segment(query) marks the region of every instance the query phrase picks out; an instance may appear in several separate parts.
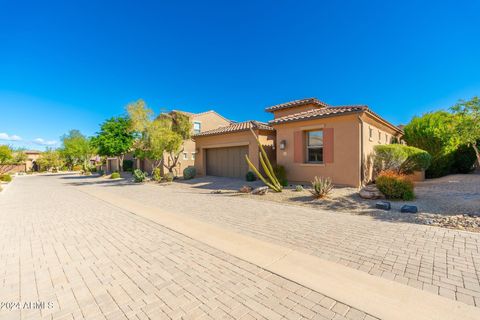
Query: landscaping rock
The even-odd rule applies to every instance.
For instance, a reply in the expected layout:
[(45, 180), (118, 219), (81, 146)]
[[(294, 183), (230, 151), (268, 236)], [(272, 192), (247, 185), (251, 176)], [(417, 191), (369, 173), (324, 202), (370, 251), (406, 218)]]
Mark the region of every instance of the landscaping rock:
[(360, 197), (364, 198), (365, 199), (380, 199), (384, 198), (384, 195), (380, 192), (376, 186), (377, 185), (371, 184), (373, 185), (368, 185), (361, 189), (359, 192)]
[(251, 186), (245, 185), (243, 186), (239, 189), (240, 194), (241, 193), (248, 193), (252, 192), (253, 188)]
[(389, 210), (391, 209), (391, 205), (390, 202), (386, 201), (380, 201), (376, 203), (375, 207), (379, 209), (385, 210)]
[(215, 190), (211, 191), (211, 194), (221, 194), (222, 192), (222, 190)]
[(264, 187), (260, 187), (253, 189), (252, 194), (261, 195), (265, 195), (268, 191), (268, 187), (266, 186), (262, 186)]
[(403, 213), (418, 213), (418, 209), (417, 206), (409, 205), (406, 205), (402, 206), (400, 211)]

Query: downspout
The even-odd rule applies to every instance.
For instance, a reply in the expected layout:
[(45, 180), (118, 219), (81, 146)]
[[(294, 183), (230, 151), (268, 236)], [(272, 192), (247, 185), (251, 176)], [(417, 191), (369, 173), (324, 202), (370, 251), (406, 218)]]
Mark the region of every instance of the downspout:
[(364, 133), (363, 135), (364, 127), (364, 122), (361, 117), (361, 115), (359, 115), (358, 118), (359, 121), (361, 126), (360, 129), (360, 170), (361, 186), (363, 186), (364, 180), (364, 161), (363, 157), (364, 151)]

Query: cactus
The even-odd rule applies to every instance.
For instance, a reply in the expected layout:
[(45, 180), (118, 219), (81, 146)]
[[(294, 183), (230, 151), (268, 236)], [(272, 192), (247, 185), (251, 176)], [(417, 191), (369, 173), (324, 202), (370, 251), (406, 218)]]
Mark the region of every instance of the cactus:
[(312, 190), (310, 190), (310, 191), (315, 198), (323, 198), (327, 196), (331, 191), (333, 188), (332, 182), (330, 178), (326, 178), (320, 177), (319, 179), (316, 175), (313, 182), (312, 180)]
[(247, 155), (245, 155), (246, 160), (249, 166), (256, 176), (265, 183), (265, 185), (276, 192), (281, 192), (283, 188), (276, 176), (274, 172), (273, 167), (271, 164), (263, 147), (254, 131), (250, 129), (256, 140), (260, 150), (259, 156), (262, 167), (267, 177), (264, 177), (259, 171), (253, 164)]

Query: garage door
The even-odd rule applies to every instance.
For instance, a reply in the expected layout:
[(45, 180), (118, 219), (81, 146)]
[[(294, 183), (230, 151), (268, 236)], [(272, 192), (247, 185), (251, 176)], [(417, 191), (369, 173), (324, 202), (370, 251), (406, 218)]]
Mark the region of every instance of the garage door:
[(248, 146), (242, 146), (238, 147), (212, 148), (206, 150), (206, 162), (207, 166), (206, 170), (208, 175), (240, 178), (244, 178), (246, 173), (248, 172), (248, 164), (246, 163), (245, 156), (248, 152)]

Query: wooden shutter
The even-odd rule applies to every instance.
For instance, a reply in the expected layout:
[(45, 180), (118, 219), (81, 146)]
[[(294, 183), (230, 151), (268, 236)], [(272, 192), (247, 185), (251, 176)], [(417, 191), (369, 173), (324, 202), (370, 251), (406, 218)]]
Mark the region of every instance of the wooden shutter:
[(293, 144), (294, 152), (294, 162), (297, 163), (303, 163), (304, 161), (305, 150), (304, 143), (305, 140), (303, 131), (295, 131), (294, 134), (294, 146)]
[(323, 154), (324, 162), (327, 163), (333, 163), (334, 159), (334, 129), (332, 128), (324, 128), (323, 131), (323, 146), (324, 144), (323, 150)]

